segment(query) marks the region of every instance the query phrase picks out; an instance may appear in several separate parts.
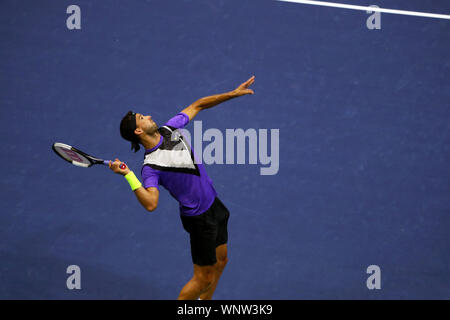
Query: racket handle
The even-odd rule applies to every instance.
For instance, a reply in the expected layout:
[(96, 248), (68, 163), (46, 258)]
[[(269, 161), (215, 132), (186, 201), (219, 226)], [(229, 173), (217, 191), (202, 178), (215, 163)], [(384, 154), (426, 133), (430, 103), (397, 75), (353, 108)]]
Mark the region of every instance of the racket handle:
[[(126, 164), (125, 163), (121, 163), (119, 167), (119, 168), (123, 170), (127, 168)], [(104, 165), (109, 166), (109, 164), (110, 160), (107, 160), (103, 161)]]

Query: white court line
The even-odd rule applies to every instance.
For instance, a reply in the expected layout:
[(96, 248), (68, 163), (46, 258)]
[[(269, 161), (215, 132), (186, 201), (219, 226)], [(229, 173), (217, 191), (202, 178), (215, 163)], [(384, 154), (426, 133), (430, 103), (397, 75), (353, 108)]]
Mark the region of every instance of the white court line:
[(445, 19), (450, 19), (450, 15), (439, 14), (410, 11), (399, 10), (379, 8), (364, 6), (351, 5), (339, 3), (319, 1), (299, 0), (278, 0), (276, 1), (290, 2), (304, 4), (314, 5), (321, 6), (334, 7), (347, 9), (367, 11), (378, 12), (403, 15), (418, 16), (430, 18)]

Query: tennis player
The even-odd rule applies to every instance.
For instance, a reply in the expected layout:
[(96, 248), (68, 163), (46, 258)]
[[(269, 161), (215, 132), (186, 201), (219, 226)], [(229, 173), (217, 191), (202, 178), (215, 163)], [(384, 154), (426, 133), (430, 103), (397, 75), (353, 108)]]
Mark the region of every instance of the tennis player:
[(141, 205), (148, 211), (153, 211), (158, 207), (159, 191), (160, 185), (166, 188), (179, 203), (180, 215), (184, 229), (189, 233), (193, 266), (193, 276), (180, 292), (178, 299), (189, 300), (201, 299), (206, 300), (211, 299), (215, 290), (220, 277), (227, 263), (227, 246), (228, 236), (227, 227), (229, 215), (229, 211), (219, 198), (211, 180), (206, 173), (204, 165), (195, 161), (195, 155), (193, 151), (176, 129), (184, 128), (201, 110), (210, 108), (233, 98), (255, 93), (248, 87), (254, 83), (255, 76), (252, 77), (232, 91), (221, 94), (209, 96), (197, 100), (168, 121), (164, 126), (158, 127), (151, 117), (138, 113), (128, 112), (122, 120), (120, 126), (120, 133), (123, 138), (130, 141), (135, 152), (139, 150), (141, 144), (145, 149), (145, 157), (141, 172), (143, 185), (137, 178), (133, 172), (126, 165), (123, 170), (119, 166), (122, 162), (118, 159), (109, 163), (109, 167), (116, 173), (125, 176)]

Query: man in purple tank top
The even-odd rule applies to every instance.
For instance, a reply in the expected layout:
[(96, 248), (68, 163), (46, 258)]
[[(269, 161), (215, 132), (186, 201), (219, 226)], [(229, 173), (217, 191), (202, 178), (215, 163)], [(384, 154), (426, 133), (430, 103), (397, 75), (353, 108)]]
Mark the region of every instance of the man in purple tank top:
[(130, 142), (135, 152), (139, 150), (141, 144), (145, 149), (145, 156), (141, 172), (142, 184), (131, 170), (118, 159), (108, 165), (116, 173), (123, 175), (129, 183), (137, 199), (146, 210), (153, 211), (158, 207), (159, 189), (162, 185), (179, 203), (180, 215), (184, 229), (189, 233), (194, 273), (190, 281), (183, 287), (177, 299), (193, 300), (198, 299), (207, 300), (211, 299), (221, 275), (227, 263), (227, 248), (228, 236), (227, 227), (229, 215), (229, 211), (219, 198), (211, 180), (207, 174), (204, 165), (195, 161), (195, 153), (181, 134), (177, 130), (185, 127), (199, 112), (236, 97), (255, 93), (248, 87), (254, 83), (254, 75), (233, 91), (225, 93), (202, 98), (191, 104), (160, 127), (153, 121), (152, 117), (130, 111), (123, 118), (120, 125), (121, 136)]

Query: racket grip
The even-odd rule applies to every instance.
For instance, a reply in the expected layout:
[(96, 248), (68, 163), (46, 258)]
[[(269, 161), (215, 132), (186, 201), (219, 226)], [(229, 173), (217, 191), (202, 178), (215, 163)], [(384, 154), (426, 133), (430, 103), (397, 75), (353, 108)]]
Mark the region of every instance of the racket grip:
[[(119, 168), (123, 170), (127, 168), (126, 164), (125, 163), (121, 163), (119, 167)], [(104, 165), (109, 166), (109, 164), (110, 160), (105, 160), (103, 161)]]

